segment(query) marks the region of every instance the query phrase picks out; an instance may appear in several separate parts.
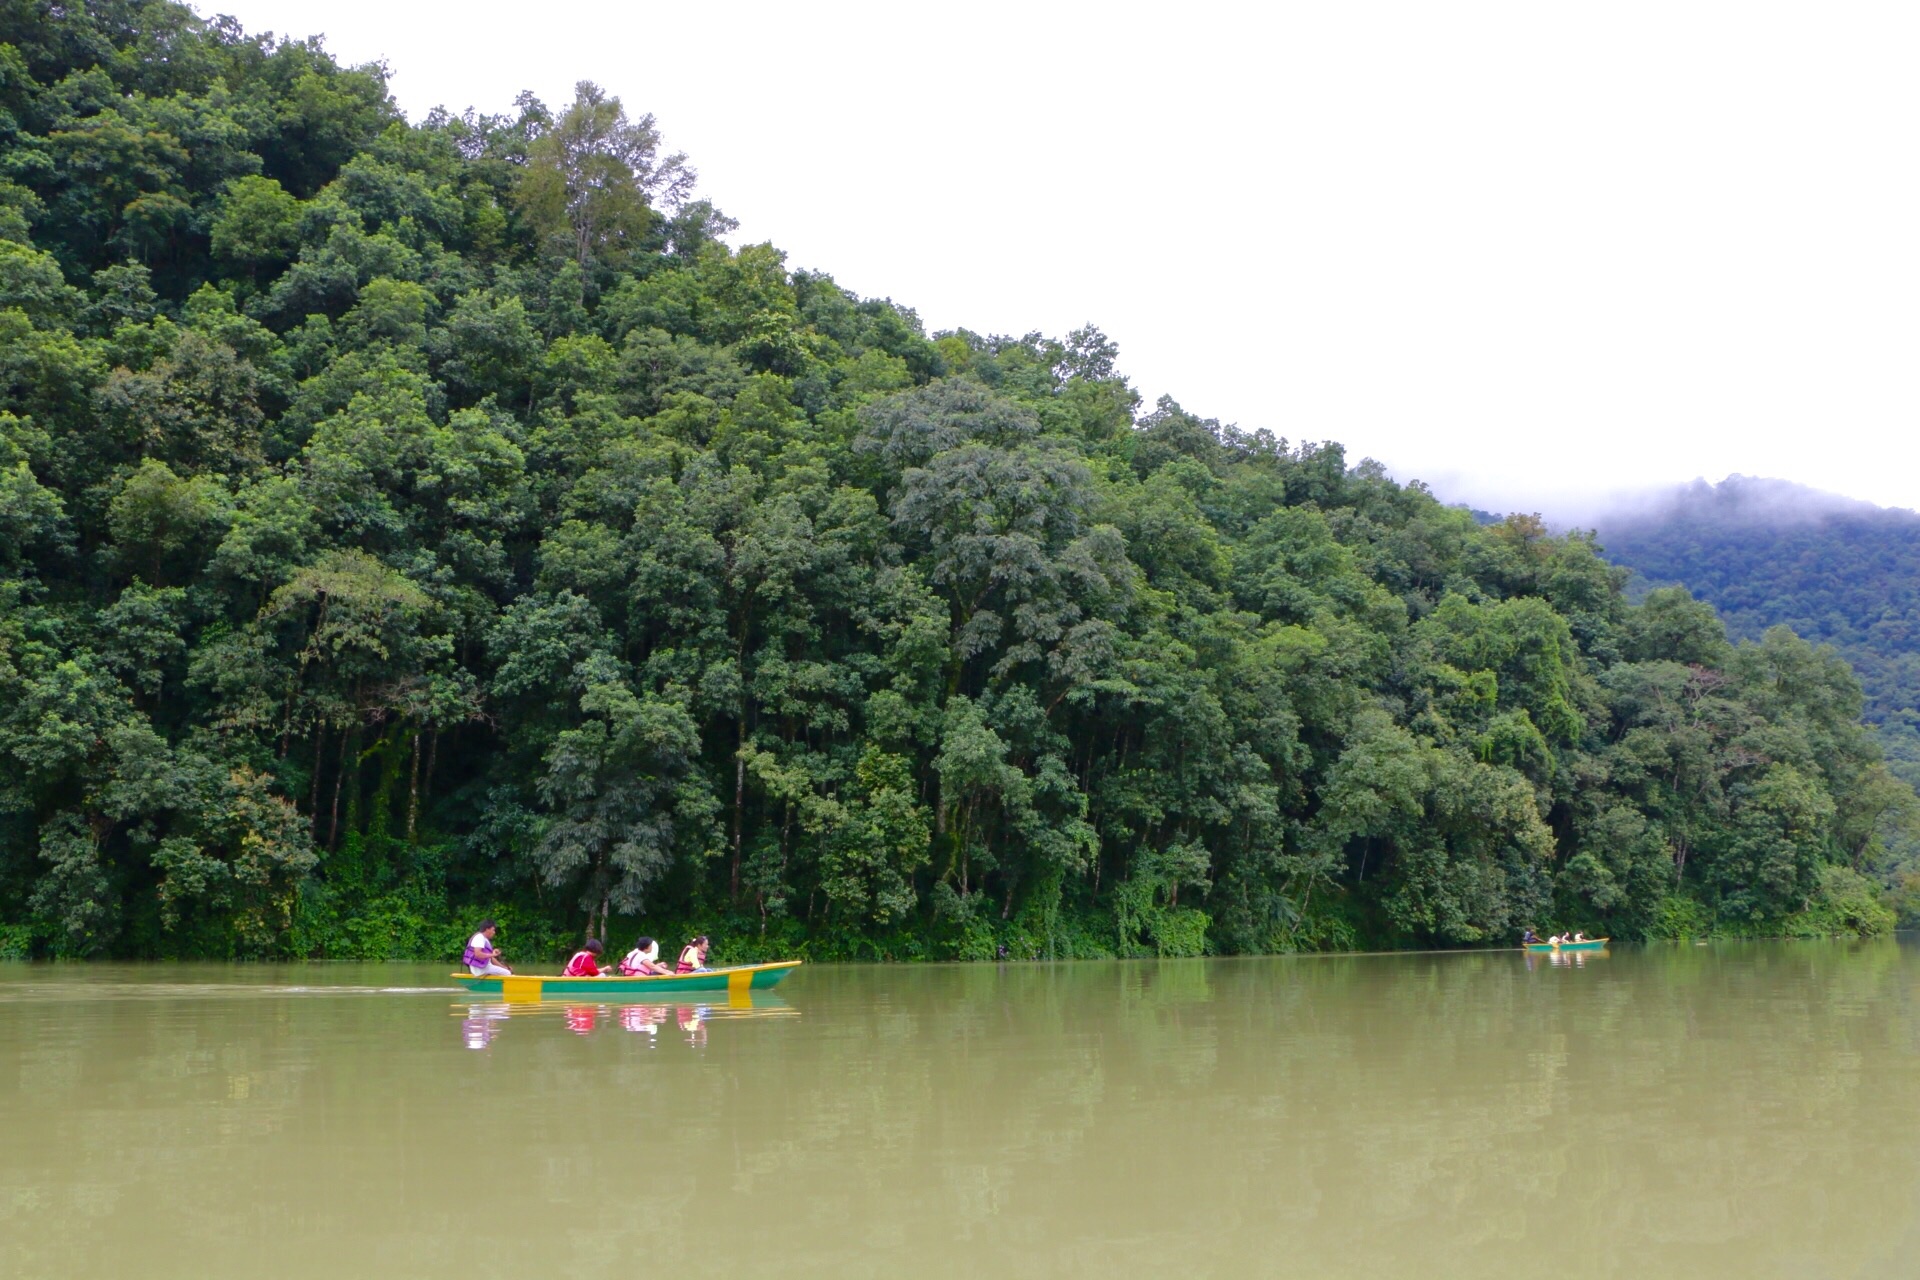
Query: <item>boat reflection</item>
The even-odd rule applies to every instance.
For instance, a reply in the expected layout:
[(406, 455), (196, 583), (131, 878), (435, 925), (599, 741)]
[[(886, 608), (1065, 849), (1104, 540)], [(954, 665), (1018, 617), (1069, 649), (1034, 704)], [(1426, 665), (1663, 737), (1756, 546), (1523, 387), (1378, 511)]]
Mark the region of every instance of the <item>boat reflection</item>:
[(1545, 953), (1525, 952), (1526, 967), (1532, 972), (1542, 960), (1549, 966), (1563, 968), (1570, 967), (1583, 969), (1590, 960), (1603, 959), (1609, 956), (1608, 950), (1604, 949), (1596, 951), (1558, 951)]
[(705, 1044), (709, 1021), (799, 1017), (799, 1011), (779, 999), (742, 994), (710, 1000), (688, 1000), (655, 1004), (627, 1003), (610, 1004), (547, 1002), (476, 1002), (455, 1008), (466, 1048), (485, 1050), (500, 1036), (509, 1021), (539, 1020), (559, 1023), (574, 1035), (589, 1036), (605, 1028), (644, 1036), (650, 1047), (663, 1039), (678, 1039), (695, 1048)]

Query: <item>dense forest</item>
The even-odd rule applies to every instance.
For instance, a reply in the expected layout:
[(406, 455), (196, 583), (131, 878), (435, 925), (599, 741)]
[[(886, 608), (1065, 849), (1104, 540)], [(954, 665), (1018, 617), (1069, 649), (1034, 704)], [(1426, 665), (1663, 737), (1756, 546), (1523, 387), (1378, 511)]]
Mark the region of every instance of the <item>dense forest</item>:
[(1843, 499), (1782, 481), (1734, 476), (1715, 486), (1700, 481), (1656, 501), (1602, 520), (1600, 532), (1610, 558), (1631, 568), (1651, 585), (1684, 585), (1717, 608), (1734, 639), (1757, 639), (1770, 627), (1784, 625), (1815, 642), (1830, 644), (1852, 665), (1865, 687), (1865, 719), (1876, 729), (1891, 767), (1909, 782), (1920, 786), (1920, 514)]
[(41, 956), (449, 956), (477, 913), (498, 916), (509, 956), (547, 955), (582, 933), (711, 931), (723, 956), (978, 958), (1510, 943), (1523, 926), (1642, 936), (1884, 930), (1893, 918), (1873, 874), (1914, 816), (1914, 792), (1883, 767), (1847, 662), (1779, 627), (1735, 646), (1711, 607), (1674, 588), (1628, 603), (1625, 570), (1525, 515), (1487, 527), (1342, 452), (1138, 402), (1105, 335), (928, 335), (911, 309), (851, 294), (764, 244), (740, 246), (653, 121), (588, 83), (557, 108), (525, 95), (508, 115), (399, 115), (377, 68), (338, 66), (316, 43), (257, 37), (158, 0), (0, 4), (0, 953)]

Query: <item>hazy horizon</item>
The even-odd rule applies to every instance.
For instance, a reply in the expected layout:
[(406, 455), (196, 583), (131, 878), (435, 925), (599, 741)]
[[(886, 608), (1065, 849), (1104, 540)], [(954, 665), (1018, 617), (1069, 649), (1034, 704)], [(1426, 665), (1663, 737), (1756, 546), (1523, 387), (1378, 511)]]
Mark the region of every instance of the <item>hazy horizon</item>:
[(1716, 478), (1703, 476), (1636, 487), (1588, 493), (1547, 489), (1532, 493), (1489, 490), (1477, 485), (1472, 477), (1444, 476), (1438, 479), (1416, 474), (1404, 474), (1389, 466), (1387, 471), (1400, 483), (1423, 482), (1441, 502), (1499, 515), (1518, 513), (1538, 514), (1553, 527), (1561, 529), (1587, 527), (1598, 521), (1648, 514), (1700, 484), (1716, 488), (1738, 481), (1784, 486), (1793, 492), (1781, 495), (1784, 515), (1808, 515), (1865, 508), (1877, 511), (1915, 511), (1912, 507), (1874, 502), (1845, 493), (1817, 488), (1785, 477), (1750, 475), (1735, 471)]
[(1584, 12), (1502, 1), (1435, 8), (1398, 0), (1350, 5), (1123, 10), (986, 3), (967, 22), (867, 3), (736, 6), (724, 28), (691, 8), (577, 5), (566, 24), (526, 24), (519, 10), (484, 0), (449, 24), (440, 10), (338, 0), (320, 9), (283, 0), (218, 3), (250, 28), (324, 35), (340, 58), (390, 61), (395, 97), (416, 120), (435, 104), (503, 112), (522, 88), (558, 103), (585, 77), (657, 117), (669, 145), (689, 152), (708, 196), (741, 223), (736, 244), (768, 240), (855, 291), (916, 307), (929, 329), (1065, 333), (1091, 320), (1120, 344), (1120, 368), (1148, 400), (1168, 392), (1191, 411), (1297, 440), (1332, 440), (1477, 506), (1591, 508), (1599, 498), (1731, 473), (1771, 475), (1887, 505), (1920, 506), (1920, 385), (1906, 374), (1919, 323), (1903, 300), (1920, 290), (1920, 174), (1884, 160), (1909, 148), (1920, 88), (1904, 66), (1920, 15), (1887, 3), (1805, 14), (1716, 3), (1633, 3)]

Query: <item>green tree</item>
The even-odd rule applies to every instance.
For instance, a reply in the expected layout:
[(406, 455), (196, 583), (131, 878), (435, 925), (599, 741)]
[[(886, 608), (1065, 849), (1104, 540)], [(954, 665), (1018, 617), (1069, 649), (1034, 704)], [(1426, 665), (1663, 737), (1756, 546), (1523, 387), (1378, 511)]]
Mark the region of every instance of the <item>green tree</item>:
[(216, 259), (245, 269), (249, 280), (257, 280), (262, 269), (271, 270), (289, 263), (299, 243), (300, 202), (273, 178), (251, 174), (231, 181), (221, 196), (210, 225), (211, 252)]
[(676, 211), (691, 192), (696, 177), (683, 154), (660, 154), (661, 138), (651, 113), (631, 120), (620, 102), (589, 81), (577, 84), (574, 102), (556, 118), (541, 125), (528, 144), (525, 171), (516, 190), (520, 207), (543, 239), (570, 255), (585, 269), (600, 261), (615, 264), (646, 244), (655, 231), (660, 210)]

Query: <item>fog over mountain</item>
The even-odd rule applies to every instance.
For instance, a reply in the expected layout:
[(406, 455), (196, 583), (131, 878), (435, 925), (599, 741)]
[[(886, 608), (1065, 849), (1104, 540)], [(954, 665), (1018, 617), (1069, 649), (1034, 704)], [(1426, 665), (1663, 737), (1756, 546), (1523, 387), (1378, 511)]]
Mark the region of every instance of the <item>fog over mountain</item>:
[[(1636, 572), (1642, 588), (1679, 583), (1718, 608), (1733, 639), (1753, 641), (1774, 625), (1786, 625), (1807, 639), (1833, 644), (1859, 672), (1866, 694), (1865, 717), (1877, 727), (1891, 763), (1909, 779), (1920, 779), (1920, 513), (1883, 507), (1781, 480), (1734, 475), (1716, 485), (1705, 481), (1637, 496), (1576, 522), (1596, 529), (1605, 555)], [(1546, 512), (1556, 524), (1574, 525), (1559, 512)]]
[(1905, 508), (1889, 506), (1799, 482), (1733, 473), (1718, 482), (1699, 477), (1683, 482), (1660, 482), (1631, 487), (1607, 487), (1603, 484), (1571, 485), (1549, 479), (1534, 485), (1492, 481), (1462, 472), (1412, 468), (1387, 462), (1388, 472), (1404, 482), (1419, 480), (1447, 502), (1482, 511), (1538, 513), (1556, 530), (1587, 529), (1640, 521), (1707, 504), (1719, 518), (1750, 522), (1768, 520), (1802, 521), (1839, 513), (1904, 512)]
[(1880, 506), (1870, 502), (1780, 479), (1735, 474), (1716, 484), (1699, 477), (1688, 484), (1593, 500), (1585, 515), (1593, 526), (1623, 527), (1665, 520), (1743, 524), (1800, 524), (1838, 517), (1872, 518), (1883, 514), (1897, 521), (1918, 519), (1912, 511)]

